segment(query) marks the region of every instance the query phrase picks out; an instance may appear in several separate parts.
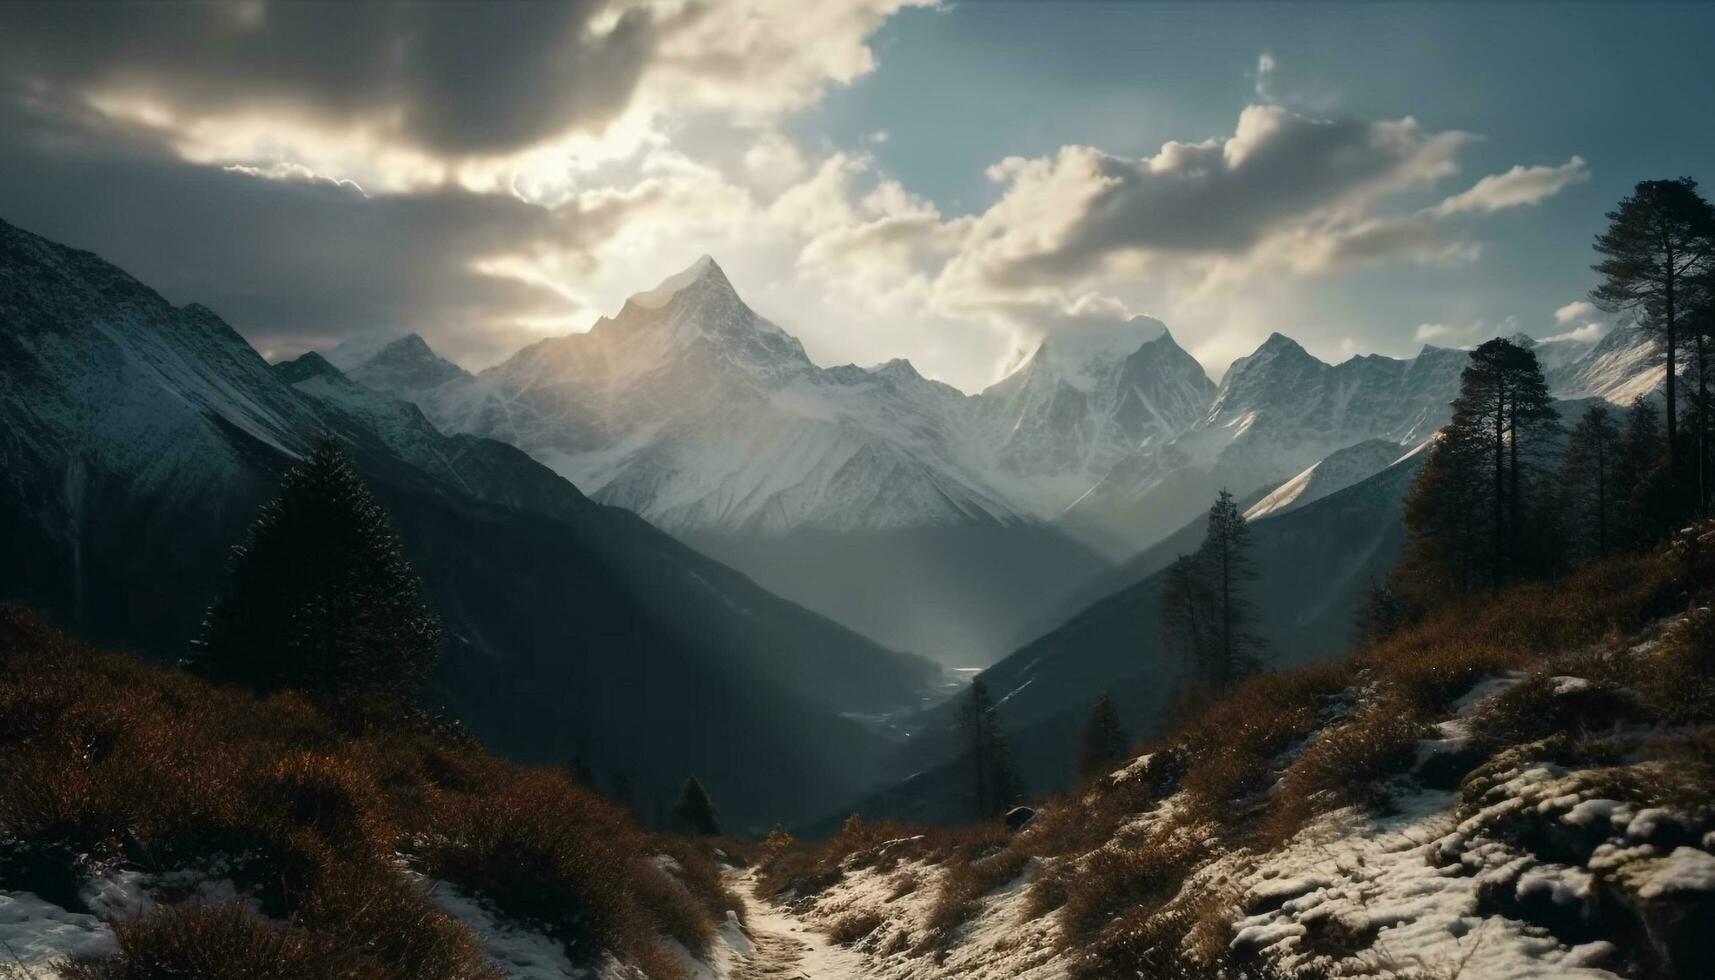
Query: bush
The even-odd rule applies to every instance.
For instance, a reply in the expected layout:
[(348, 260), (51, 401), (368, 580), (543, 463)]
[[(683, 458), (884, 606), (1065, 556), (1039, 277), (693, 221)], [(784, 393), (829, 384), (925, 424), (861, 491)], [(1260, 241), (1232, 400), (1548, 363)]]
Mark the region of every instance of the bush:
[(302, 928), (276, 926), (237, 903), (161, 907), (134, 921), (114, 924), (119, 951), (115, 956), (74, 963), (61, 973), (69, 980), (500, 980), (501, 973), (483, 966), (481, 952), (467, 932), (457, 944), (425, 951), (408, 963), (385, 961), (385, 950), (363, 950), (361, 945), (343, 947)]
[(1167, 823), (1140, 841), (1117, 840), (1088, 854), (1064, 881), (1065, 900), (1060, 912), (1064, 939), (1069, 942), (1102, 929), (1122, 913), (1157, 909), (1176, 895), (1187, 875), (1213, 852), (1213, 842), (1205, 833), (1203, 827), (1186, 820)]
[[(78, 967), (89, 978), (244, 976), (250, 962), (282, 963), (280, 977), (445, 978), (482, 975), (480, 952), (466, 927), (442, 913), (397, 865), (402, 851), (424, 870), (480, 894), (517, 919), (543, 924), (585, 963), (608, 951), (637, 965), (661, 962), (656, 935), (668, 935), (695, 951), (705, 950), (716, 918), (739, 905), (705, 851), (684, 841), (646, 836), (611, 806), (554, 770), (522, 768), (416, 728), (352, 733), (296, 694), (263, 698), (74, 643), (18, 608), (0, 607), (0, 841), (29, 843), (0, 845), (0, 888), (25, 888), (79, 910), (78, 883), (87, 874), (121, 866), (161, 873), (222, 863), (270, 916), (293, 924), (283, 930), (240, 909), (166, 907), (128, 926), (116, 957)], [(671, 874), (645, 855), (671, 853)], [(205, 962), (199, 949), (228, 951)]]
[(827, 929), (827, 934), (832, 941), (843, 946), (851, 946), (870, 935), (882, 926), (884, 921), (880, 914), (869, 909), (846, 914), (835, 920)]

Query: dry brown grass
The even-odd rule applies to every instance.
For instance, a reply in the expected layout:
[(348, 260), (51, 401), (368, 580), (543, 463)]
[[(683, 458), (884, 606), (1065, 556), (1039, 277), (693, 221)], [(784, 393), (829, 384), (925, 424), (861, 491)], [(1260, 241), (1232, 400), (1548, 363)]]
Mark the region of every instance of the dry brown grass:
[(851, 946), (867, 937), (884, 924), (884, 918), (873, 910), (859, 910), (844, 915), (833, 921), (827, 929), (827, 934), (832, 941), (842, 946)]
[[(291, 971), (257, 976), (444, 978), (479, 976), (480, 955), (470, 931), (438, 910), (396, 867), (397, 853), (564, 940), (575, 958), (588, 962), (605, 950), (637, 962), (655, 959), (658, 932), (702, 951), (724, 909), (740, 907), (705, 854), (673, 839), (650, 837), (629, 824), (620, 812), (558, 771), (515, 766), (417, 728), (349, 735), (294, 695), (257, 698), (127, 656), (91, 650), (60, 635), (23, 610), (0, 607), (0, 841), (29, 842), (0, 849), (0, 882), (76, 906), (78, 876), (121, 865), (159, 873), (238, 859), (231, 873), (285, 929), (236, 909), (167, 907), (129, 926), (115, 959), (81, 967), (90, 978), (242, 976), (250, 961), (291, 964)], [(204, 948), (222, 951), (227, 972), (200, 973)], [(663, 872), (648, 856), (670, 851), (678, 869)]]
[(1007, 848), (977, 859), (956, 859), (949, 863), (938, 885), (934, 901), (922, 925), (925, 932), (919, 943), (920, 948), (943, 948), (952, 941), (958, 930), (979, 910), (981, 897), (1019, 878), (1031, 860), (1030, 855), (1017, 848)]

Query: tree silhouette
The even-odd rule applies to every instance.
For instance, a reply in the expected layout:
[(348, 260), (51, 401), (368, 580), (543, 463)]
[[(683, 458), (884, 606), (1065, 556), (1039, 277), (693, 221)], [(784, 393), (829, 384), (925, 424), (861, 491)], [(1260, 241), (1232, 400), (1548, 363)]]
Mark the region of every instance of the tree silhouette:
[(1406, 500), (1404, 511), (1407, 539), (1396, 578), (1402, 592), (1423, 607), (1483, 586), (1492, 591), (1529, 573), (1544, 572), (1553, 566), (1554, 541), (1544, 530), (1551, 510), (1541, 502), (1543, 482), (1537, 479), (1559, 432), (1558, 419), (1534, 352), (1498, 337), (1475, 348), (1463, 373), (1450, 424), (1442, 429)]
[(959, 710), (957, 723), (964, 751), (964, 762), (970, 774), (975, 813), (980, 820), (998, 816), (1020, 796), (1019, 781), (1011, 763), (1009, 750), (984, 681), (979, 677), (973, 681), (970, 691)]
[(1212, 597), (1213, 627), (1206, 674), (1218, 689), (1224, 689), (1261, 666), (1264, 644), (1254, 628), (1255, 616), (1244, 590), (1245, 584), (1257, 577), (1249, 556), (1250, 541), (1248, 524), (1230, 492), (1223, 487), (1209, 513), (1205, 538), (1198, 557)]
[(1355, 646), (1362, 647), (1385, 640), (1396, 632), (1405, 624), (1406, 610), (1405, 603), (1391, 585), (1372, 576), (1367, 583), (1364, 593), (1360, 598), (1353, 620), (1353, 641)]
[(1560, 488), (1565, 500), (1569, 553), (1574, 560), (1600, 559), (1610, 553), (1617, 533), (1620, 500), (1614, 476), (1621, 437), (1610, 413), (1604, 406), (1592, 405), (1580, 418), (1569, 439), (1560, 478)]
[(671, 816), (675, 829), (688, 834), (704, 836), (716, 836), (720, 834), (717, 811), (708, 794), (698, 779), (693, 776), (688, 778), (671, 810)]
[(1681, 331), (1688, 286), (1707, 273), (1715, 260), (1715, 209), (1697, 193), (1697, 182), (1685, 176), (1676, 180), (1643, 180), (1608, 216), (1610, 227), (1596, 238), (1594, 248), (1604, 258), (1593, 267), (1603, 278), (1591, 294), (1595, 304), (1609, 313), (1627, 313), (1659, 339), (1666, 357), (1665, 395), (1667, 436), (1666, 447), (1669, 472), (1678, 480), (1678, 353), (1685, 339)]
[(372, 720), (413, 707), (440, 653), (440, 625), (423, 600), (420, 586), (383, 511), (337, 444), (327, 439), (283, 475), (277, 495), (261, 507), (242, 544), (233, 549), (229, 590), (209, 609), (198, 645), (197, 666), (214, 679), (247, 684), (263, 691), (289, 687)]
[(1208, 661), (1214, 632), (1214, 600), (1205, 571), (1196, 555), (1181, 555), (1164, 571), (1159, 597), (1159, 627), (1162, 646), (1190, 668), (1200, 672)]
[(1129, 746), (1129, 740), (1111, 698), (1105, 694), (1097, 697), (1091, 706), (1090, 714), (1080, 735), (1078, 772), (1083, 779), (1091, 779), (1113, 771), (1126, 757)]

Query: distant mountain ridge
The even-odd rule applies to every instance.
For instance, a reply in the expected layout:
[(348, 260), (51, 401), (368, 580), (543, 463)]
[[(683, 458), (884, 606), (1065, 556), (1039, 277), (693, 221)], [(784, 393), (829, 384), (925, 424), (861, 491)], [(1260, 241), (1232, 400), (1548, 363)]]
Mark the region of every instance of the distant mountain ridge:
[[(1118, 560), (1152, 544), (1205, 508), (1222, 487), (1242, 496), (1287, 480), (1337, 451), (1378, 439), (1394, 444), (1402, 454), (1447, 423), (1468, 352), (1426, 345), (1416, 357), (1403, 359), (1364, 354), (1333, 365), (1313, 357), (1292, 339), (1276, 332), (1250, 355), (1233, 362), (1205, 416), (1174, 439), (1143, 447), (1120, 461), (1064, 514), (1062, 525)], [(1635, 328), (1625, 327), (1582, 350), (1567, 351), (1564, 341), (1546, 345), (1551, 391), (1559, 398), (1601, 397), (1620, 404), (1653, 390), (1660, 382), (1660, 369), (1654, 366), (1654, 341)]]
[(715, 261), (705, 257), (582, 333), (541, 341), (474, 377), (435, 357), (417, 337), (404, 337), (349, 368), (353, 379), (418, 403), (442, 428), (501, 438), (529, 451), (601, 501), (631, 508), (667, 530), (784, 533), (803, 529), (846, 531), (1049, 521), (1119, 457), (1177, 434), (1201, 415), (1215, 389), (1196, 361), (1176, 345), (1161, 323), (1145, 317), (1068, 332), (1043, 341), (1014, 374), (974, 397), (924, 377), (902, 358), (869, 368), (813, 365), (796, 339), (747, 307)]

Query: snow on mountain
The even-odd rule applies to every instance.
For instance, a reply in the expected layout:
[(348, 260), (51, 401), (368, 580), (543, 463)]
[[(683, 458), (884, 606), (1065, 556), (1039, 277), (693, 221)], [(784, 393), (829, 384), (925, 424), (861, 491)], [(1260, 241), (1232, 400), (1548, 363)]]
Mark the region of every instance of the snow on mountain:
[[(1313, 357), (1292, 339), (1275, 332), (1252, 354), (1233, 362), (1206, 416), (1175, 438), (1147, 446), (1119, 461), (1068, 512), (1065, 523), (1086, 541), (1117, 556), (1136, 551), (1177, 528), (1201, 509), (1223, 487), (1243, 497), (1280, 482), (1276, 494), (1291, 495), (1317, 479), (1308, 468), (1341, 449), (1378, 438), (1396, 446), (1417, 445), (1447, 422), (1469, 352), (1426, 345), (1415, 358), (1399, 359), (1367, 354), (1333, 365)], [(1622, 404), (1657, 387), (1661, 376), (1651, 339), (1632, 328), (1615, 330), (1595, 345), (1514, 338), (1540, 352), (1552, 392), (1561, 399), (1600, 397)]]
[[(419, 335), (409, 334), (387, 344), (346, 370), (353, 381), (387, 393), (426, 392), (470, 377), (461, 367), (436, 355)], [(337, 363), (330, 354), (329, 361), (337, 367)]]
[(1284, 483), (1248, 509), (1244, 515), (1248, 521), (1287, 512), (1362, 481), (1387, 468), (1407, 453), (1406, 446), (1386, 439), (1374, 439), (1337, 450)]
[(1050, 516), (1071, 501), (1113, 460), (1150, 440), (1167, 438), (1199, 415), (1214, 387), (1157, 322), (1146, 318), (1052, 339), (1011, 378), (976, 398), (922, 376), (904, 359), (873, 366), (817, 367), (796, 339), (746, 306), (717, 263), (705, 256), (583, 333), (541, 341), (481, 375), (466, 376), (409, 336), (350, 369), (351, 379), (417, 402), (441, 428), (500, 438), (522, 447), (603, 502), (632, 509), (669, 530), (759, 531), (774, 534), (800, 529), (852, 531), (960, 525), (1015, 524)]
[(981, 394), (977, 410), (986, 431), (994, 441), (997, 468), (1039, 516), (1053, 516), (1066, 507), (1128, 454), (1167, 441), (1188, 429), (1205, 411), (1216, 390), (1198, 362), (1176, 344), (1162, 323), (1148, 317), (1136, 317), (1126, 322), (1061, 331), (1041, 344), (1019, 369)]
[(1659, 344), (1639, 327), (1628, 326), (1613, 329), (1578, 359), (1549, 369), (1547, 373), (1551, 389), (1559, 397), (1565, 399), (1600, 397), (1618, 405), (1628, 405), (1637, 398), (1654, 392), (1664, 383), (1665, 367)]
[(1399, 444), (1418, 443), (1445, 423), (1467, 355), (1462, 351), (1426, 346), (1416, 358), (1398, 359), (1374, 355), (1355, 357), (1334, 366), (1317, 359), (1292, 340), (1276, 332), (1250, 355), (1233, 362), (1207, 414), (1184, 434), (1134, 453), (1122, 460), (1069, 510), (1065, 523), (1084, 539), (1120, 558), (1172, 532), (1204, 507), (1223, 487), (1242, 497), (1289, 478), (1339, 449), (1376, 438)]

